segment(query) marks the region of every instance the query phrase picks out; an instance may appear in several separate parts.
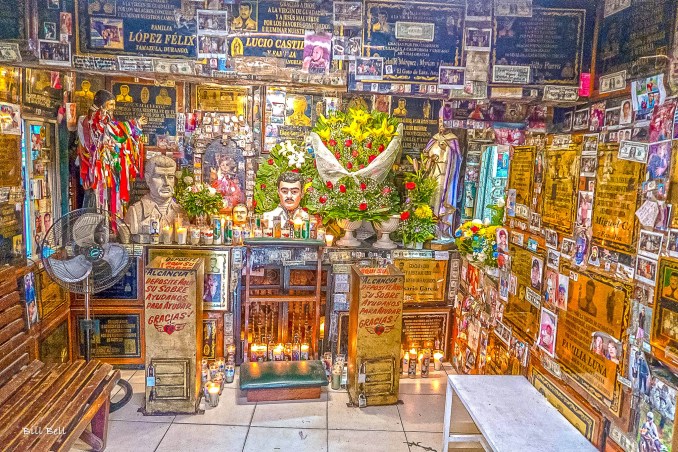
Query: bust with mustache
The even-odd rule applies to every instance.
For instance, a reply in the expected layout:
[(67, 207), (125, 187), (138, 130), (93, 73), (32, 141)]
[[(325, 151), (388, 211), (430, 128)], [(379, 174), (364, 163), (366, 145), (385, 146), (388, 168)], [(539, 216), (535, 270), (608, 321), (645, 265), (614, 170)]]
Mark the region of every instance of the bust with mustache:
[(278, 179), (277, 185), (278, 187), (278, 194), (280, 202), (276, 208), (263, 214), (264, 219), (271, 223), (275, 217), (280, 217), (281, 221), (283, 225), (295, 218), (295, 215), (300, 216), (304, 219), (308, 219), (309, 215), (299, 207), (303, 194), (303, 183), (301, 178), (297, 173), (289, 172), (284, 172)]

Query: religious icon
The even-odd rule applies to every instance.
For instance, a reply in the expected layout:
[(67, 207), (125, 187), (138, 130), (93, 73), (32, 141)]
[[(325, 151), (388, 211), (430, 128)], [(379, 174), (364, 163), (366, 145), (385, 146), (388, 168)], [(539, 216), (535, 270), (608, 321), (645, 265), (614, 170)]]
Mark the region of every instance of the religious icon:
[(291, 103), (292, 113), (286, 117), (286, 125), (297, 126), (311, 127), (311, 118), (307, 115), (308, 102), (305, 96), (291, 96), (287, 102), (289, 106)]
[(134, 101), (134, 99), (129, 95), (130, 89), (131, 88), (127, 85), (121, 85), (119, 88), (119, 93), (120, 94), (116, 95), (115, 102), (125, 103), (129, 103)]
[(406, 105), (407, 101), (403, 98), (399, 98), (397, 101), (397, 106), (393, 111), (393, 115), (396, 116), (403, 116), (403, 117), (407, 115), (407, 110)]

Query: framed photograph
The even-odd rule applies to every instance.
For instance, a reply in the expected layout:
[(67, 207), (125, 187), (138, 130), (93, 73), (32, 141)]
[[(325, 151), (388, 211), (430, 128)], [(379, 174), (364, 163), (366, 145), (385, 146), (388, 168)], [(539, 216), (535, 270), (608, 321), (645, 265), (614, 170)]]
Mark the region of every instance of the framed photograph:
[(69, 43), (64, 44), (58, 41), (53, 41), (39, 40), (39, 60), (41, 64), (63, 66), (71, 66), (71, 48)]
[(557, 249), (558, 247), (558, 234), (556, 230), (546, 228), (544, 231), (546, 246), (551, 248), (553, 249)]
[(360, 57), (362, 45), (362, 37), (355, 37), (333, 36), (332, 39), (332, 58), (335, 60), (355, 60), (356, 58)]
[(593, 155), (597, 155), (599, 139), (599, 134), (583, 134), (583, 139), (582, 146), (583, 144), (582, 154)]
[(497, 251), (501, 253), (508, 253), (509, 248), (508, 247), (508, 233), (507, 229), (501, 227), (496, 230)]
[(227, 38), (222, 36), (200, 35), (198, 38), (198, 58), (214, 58), (225, 57), (228, 52), (228, 42)]
[(605, 120), (606, 102), (598, 102), (591, 105), (590, 115), (589, 120), (589, 130), (593, 132), (599, 132), (605, 124)]
[(598, 331), (592, 334), (591, 349), (593, 353), (611, 361), (615, 364), (619, 364), (622, 356), (622, 344), (620, 341), (606, 333)]
[(465, 29), (464, 38), (465, 36), (465, 50), (470, 51), (491, 51), (491, 44), (492, 28), (476, 28), (470, 27)]
[(511, 327), (509, 327), (500, 321), (498, 320), (494, 330), (497, 335), (502, 341), (508, 345), (510, 343), (511, 335)]
[(384, 59), (380, 57), (375, 58), (356, 58), (355, 63), (355, 80), (382, 80), (384, 72)]
[(678, 349), (678, 261), (671, 259), (663, 259), (660, 261), (659, 282), (659, 286), (656, 291), (655, 299), (653, 308), (652, 325), (652, 329), (650, 337), (650, 342), (653, 347), (653, 351), (657, 349), (656, 357), (665, 362), (675, 366), (676, 359), (674, 350)]
[(657, 260), (661, 251), (664, 234), (644, 230), (640, 230), (640, 233), (638, 243), (638, 254), (648, 258)]
[(539, 232), (541, 229), (541, 216), (539, 213), (535, 212), (531, 212), (530, 215), (530, 228), (532, 231)]
[(456, 89), (463, 88), (465, 84), (465, 67), (460, 67), (440, 65), (439, 70), (439, 79), (438, 86), (443, 89)]
[(587, 108), (583, 109), (577, 110), (574, 113), (572, 130), (578, 131), (579, 130), (587, 130), (589, 127), (589, 122), (590, 110)]
[(546, 352), (549, 356), (554, 357), (556, 340), (557, 326), (557, 317), (555, 313), (543, 307), (542, 306), (540, 317), (540, 327), (538, 341), (539, 348)]
[(466, 21), (492, 21), (492, 1), (484, 0), (466, 0)]
[(557, 250), (547, 248), (547, 267), (550, 268), (557, 270), (559, 269), (560, 257), (560, 252), (556, 251)]
[(605, 111), (605, 126), (609, 129), (614, 129), (619, 127), (620, 123), (620, 117), (621, 107), (616, 107), (612, 108), (607, 108)]
[(580, 171), (580, 175), (586, 177), (596, 177), (596, 172), (598, 157), (594, 155), (582, 155), (581, 158)]
[(229, 31), (229, 26), (228, 11), (224, 10), (196, 10), (197, 32), (199, 35), (206, 34), (216, 36), (221, 36), (228, 35)]
[(541, 294), (542, 288), (543, 266), (543, 260), (536, 256), (531, 256), (530, 277), (530, 284), (533, 289)]
[(545, 270), (544, 285), (545, 285), (544, 292), (544, 298), (547, 303), (555, 306), (558, 287), (558, 271), (548, 268)]
[(27, 326), (30, 327), (39, 322), (39, 315), (37, 303), (38, 303), (38, 298), (36, 294), (36, 290), (35, 277), (33, 272), (30, 272), (23, 277), (23, 281), (24, 297), (26, 305), (27, 319)]
[(620, 112), (619, 125), (627, 125), (633, 123), (634, 119), (634, 115), (632, 105), (632, 101), (629, 98), (621, 102)]
[(671, 229), (668, 234), (667, 247), (666, 245), (668, 255), (672, 257), (678, 257), (678, 229)]
[[(656, 286), (657, 266), (657, 261), (642, 256), (638, 256), (636, 263), (635, 279), (641, 282), (652, 286)], [(678, 293), (675, 294), (678, 296)]]
[(574, 112), (572, 111), (566, 111), (563, 116), (563, 120), (562, 124), (563, 124), (562, 132), (568, 132), (572, 130), (573, 124), (573, 118)]
[(333, 21), (334, 25), (341, 25), (351, 27), (362, 25), (363, 9), (363, 3), (359, 1), (339, 1), (333, 3)]
[(592, 213), (593, 209), (593, 201), (594, 193), (590, 191), (580, 191), (578, 194), (578, 205), (576, 219), (576, 223), (581, 226), (586, 227), (591, 226)]
[(648, 180), (652, 180), (667, 179), (670, 171), (672, 150), (671, 139), (650, 144), (648, 148), (647, 159), (647, 168)]
[(524, 234), (512, 231), (511, 234), (511, 243), (512, 243), (518, 246), (523, 246), (524, 244)]
[(569, 285), (570, 279), (567, 275), (559, 274), (558, 277), (558, 289), (556, 297), (556, 307), (561, 310), (567, 310), (567, 306), (569, 294)]

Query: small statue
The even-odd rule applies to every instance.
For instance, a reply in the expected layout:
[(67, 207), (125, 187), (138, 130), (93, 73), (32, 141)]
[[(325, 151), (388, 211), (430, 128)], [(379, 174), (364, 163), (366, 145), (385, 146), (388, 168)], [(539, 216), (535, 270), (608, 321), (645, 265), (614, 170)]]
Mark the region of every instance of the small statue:
[(434, 213), (442, 220), (441, 232), (444, 237), (453, 237), (458, 207), (457, 202), (459, 173), (461, 168), (462, 158), (458, 143), (458, 138), (452, 131), (441, 127), (438, 133), (432, 137), (425, 150), (429, 157), (435, 160), (438, 168), (435, 173), (438, 179), (438, 184), (432, 202)]
[(233, 225), (236, 226), (241, 227), (245, 226), (247, 222), (248, 210), (247, 206), (244, 204), (238, 204), (232, 209)]
[(172, 225), (177, 215), (186, 216), (183, 208), (173, 199), (176, 168), (176, 164), (174, 160), (168, 157), (160, 155), (152, 158), (147, 162), (144, 174), (145, 180), (151, 192), (142, 197), (140, 201), (132, 205), (125, 216), (125, 221), (129, 227), (132, 234), (140, 234), (143, 225), (151, 225), (152, 221), (157, 221), (158, 225), (162, 222)]
[(277, 185), (278, 187), (278, 194), (280, 202), (279, 206), (272, 210), (263, 214), (264, 219), (271, 223), (275, 217), (280, 217), (282, 225), (298, 216), (304, 219), (308, 219), (309, 215), (299, 207), (301, 201), (303, 196), (303, 183), (301, 177), (296, 173), (287, 171), (279, 177)]

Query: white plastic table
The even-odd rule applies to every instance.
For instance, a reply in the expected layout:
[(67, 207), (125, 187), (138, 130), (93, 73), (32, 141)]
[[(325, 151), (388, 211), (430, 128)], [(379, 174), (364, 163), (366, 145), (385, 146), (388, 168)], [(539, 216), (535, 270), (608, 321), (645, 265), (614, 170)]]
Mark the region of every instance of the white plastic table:
[[(443, 435), (443, 452), (448, 452), (449, 442), (479, 442), (485, 449), (498, 452), (563, 451), (581, 452), (598, 450), (533, 387), (524, 376), (496, 376), (450, 375), (448, 379)], [(452, 412), (453, 398), (455, 394), (468, 412), (480, 434), (450, 434), (450, 423), (453, 417)]]

